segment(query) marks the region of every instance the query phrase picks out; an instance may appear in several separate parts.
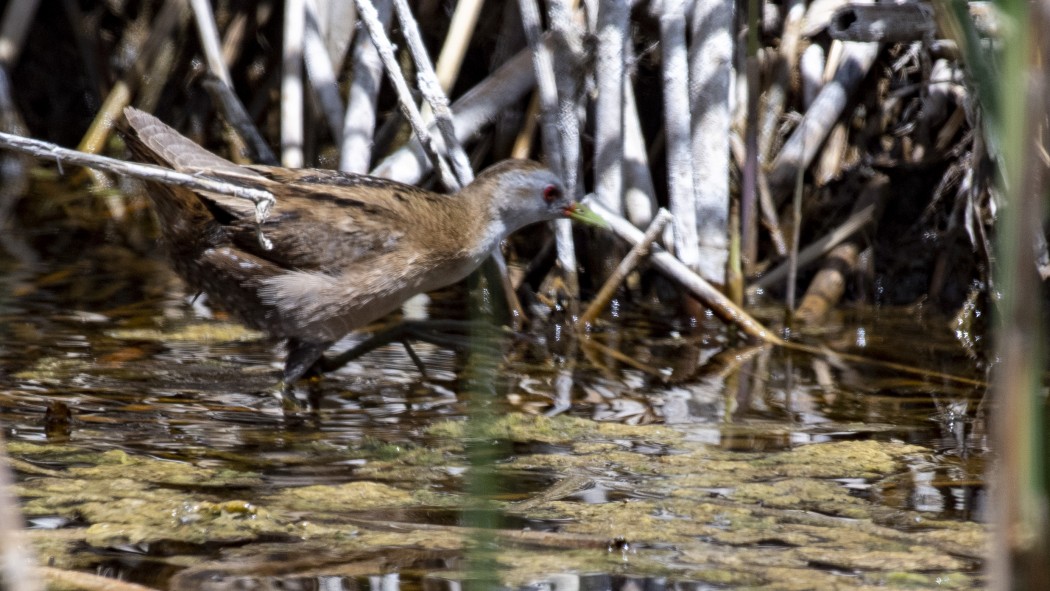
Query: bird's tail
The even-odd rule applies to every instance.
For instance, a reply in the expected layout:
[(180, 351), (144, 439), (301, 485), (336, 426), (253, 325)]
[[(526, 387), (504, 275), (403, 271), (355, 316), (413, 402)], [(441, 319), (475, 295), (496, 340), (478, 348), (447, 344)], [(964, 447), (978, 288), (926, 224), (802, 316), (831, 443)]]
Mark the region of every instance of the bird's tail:
[[(123, 134), (126, 143), (134, 159), (145, 163), (154, 164), (189, 174), (202, 173), (217, 168), (225, 170), (241, 168), (234, 164), (205, 150), (153, 116), (128, 106), (125, 110), (128, 125)], [(205, 205), (191, 189), (178, 186), (146, 181), (146, 190), (158, 218), (162, 233), (173, 251), (190, 250), (215, 245), (218, 238), (221, 243), (222, 231)]]

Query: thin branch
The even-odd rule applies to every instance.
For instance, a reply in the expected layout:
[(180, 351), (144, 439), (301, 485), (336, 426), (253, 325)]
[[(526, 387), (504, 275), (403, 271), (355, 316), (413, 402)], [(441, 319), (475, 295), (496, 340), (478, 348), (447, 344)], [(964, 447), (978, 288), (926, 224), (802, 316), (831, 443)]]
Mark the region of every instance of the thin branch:
[(194, 190), (214, 192), (250, 200), (256, 205), (256, 215), (258, 224), (264, 221), (275, 202), (273, 195), (267, 191), (240, 186), (205, 177), (185, 174), (169, 169), (153, 165), (128, 162), (60, 147), (55, 144), (5, 133), (0, 133), (0, 149), (9, 149), (41, 159), (55, 161), (60, 167), (66, 163), (165, 184), (181, 186)]

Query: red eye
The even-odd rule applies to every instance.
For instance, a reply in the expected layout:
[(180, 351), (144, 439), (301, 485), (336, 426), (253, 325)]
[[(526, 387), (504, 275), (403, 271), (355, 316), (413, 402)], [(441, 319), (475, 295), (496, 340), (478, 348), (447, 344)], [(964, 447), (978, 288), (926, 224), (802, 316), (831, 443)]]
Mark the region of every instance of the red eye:
[(552, 203), (557, 200), (561, 198), (562, 194), (560, 189), (554, 185), (549, 185), (544, 188), (543, 193), (543, 198), (546, 203)]

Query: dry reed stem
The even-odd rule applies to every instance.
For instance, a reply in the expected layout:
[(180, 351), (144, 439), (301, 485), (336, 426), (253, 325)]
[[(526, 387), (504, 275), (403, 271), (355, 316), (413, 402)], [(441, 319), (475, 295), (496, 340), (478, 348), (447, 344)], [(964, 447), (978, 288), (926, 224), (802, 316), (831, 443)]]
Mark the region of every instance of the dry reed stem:
[(322, 26), (316, 0), (305, 0), (304, 62), (306, 67), (308, 82), (316, 97), (332, 138), (336, 146), (341, 143), (345, 110), (336, 79), (336, 72), (322, 34)]
[(674, 216), (673, 229), (674, 252), (681, 262), (695, 271), (699, 271), (700, 263), (699, 243), (697, 229), (697, 206), (694, 188), (694, 165), (690, 125), (688, 73), (684, 11), (684, 0), (661, 0), (659, 18), (661, 35), (663, 88), (668, 178), (668, 199), (671, 212)]
[(456, 4), (445, 41), (440, 51), (436, 66), (436, 76), (441, 88), (446, 93), (450, 92), (458, 76), (480, 13), (484, 5), (484, 0), (460, 0)]
[[(832, 307), (837, 305), (845, 291), (847, 273), (852, 272), (855, 268), (862, 245), (862, 241), (855, 232), (853, 237), (836, 246), (829, 252), (823, 265), (811, 281), (795, 313), (795, 318), (802, 323), (812, 325), (822, 322)], [(875, 205), (874, 217), (878, 218), (888, 196), (889, 180), (886, 175), (880, 174), (870, 179), (853, 206), (853, 213), (860, 212), (870, 205)]]
[[(876, 208), (872, 205), (855, 212), (833, 231), (799, 251), (798, 258), (798, 264), (800, 268), (810, 264), (825, 254), (838, 244), (848, 239), (866, 226), (875, 220)], [(766, 289), (785, 279), (788, 273), (787, 264), (785, 261), (753, 282), (747, 289), (747, 295), (754, 296), (761, 290)]]
[(280, 122), (281, 164), (289, 168), (301, 168), (305, 165), (304, 148), (304, 125), (303, 84), (302, 76), (303, 66), (303, 50), (305, 31), (305, 0), (286, 0), (284, 7), (280, 109), (281, 115)]
[[(371, 162), (376, 121), (376, 107), (382, 76), (382, 63), (377, 50), (367, 35), (359, 35), (354, 39), (352, 55), (353, 65), (353, 79), (349, 87), (346, 112), (344, 117), (339, 169), (342, 171), (362, 174), (367, 173)], [(376, 0), (377, 17), (384, 30), (389, 27), (391, 12), (390, 0)]]
[(342, 0), (317, 0), (319, 21), (323, 26), (322, 30), (324, 41), (328, 51), (330, 63), (335, 71), (339, 72), (342, 68), (353, 41), (358, 21), (356, 11), (356, 7), (353, 3)]
[(624, 201), (626, 216), (636, 227), (647, 227), (651, 222), (658, 206), (643, 133), (639, 117), (633, 85), (626, 83), (624, 110), (625, 125), (624, 136)]
[(429, 57), (423, 44), (417, 23), (408, 5), (406, 0), (394, 0), (395, 13), (398, 17), (402, 34), (406, 41), (417, 70), (417, 85), (434, 115), (438, 130), (443, 140), (446, 153), (452, 163), (453, 171), (460, 186), (465, 186), (473, 181), (474, 175), (470, 162), (462, 146), (456, 136), (454, 124), (449, 107), (448, 99), (439, 82)]
[(823, 46), (816, 44), (811, 44), (804, 51), (801, 57), (799, 65), (801, 82), (802, 101), (803, 107), (809, 109), (823, 85), (823, 76), (825, 57)]
[(734, 16), (733, 3), (722, 0), (696, 0), (690, 20), (689, 73), (689, 101), (691, 116), (691, 142), (698, 239), (700, 251), (699, 269), (701, 276), (715, 283), (724, 283), (728, 253), (730, 149), (729, 145), (732, 117), (730, 105), (734, 42), (733, 28)]
[(769, 181), (775, 200), (779, 203), (787, 196), (799, 171), (809, 166), (829, 133), (842, 114), (849, 100), (869, 71), (879, 51), (879, 43), (844, 43), (844, 58), (833, 79), (821, 91), (799, 125), (789, 138), (772, 164)]
[[(532, 55), (539, 99), (542, 139), (548, 165), (557, 176), (564, 180), (568, 194), (575, 196), (577, 192), (577, 178), (576, 169), (578, 165), (579, 137), (575, 105), (572, 101), (572, 88), (563, 88), (562, 93), (569, 93), (568, 97), (560, 96), (551, 48), (542, 41), (539, 10), (536, 0), (518, 0), (522, 23), (528, 45)], [(559, 263), (564, 274), (565, 286), (571, 300), (577, 301), (580, 294), (574, 243), (570, 220), (558, 220), (553, 223)], [(556, 2), (551, 2), (552, 11), (557, 4), (559, 10), (565, 12), (567, 8)], [(569, 15), (560, 15), (560, 19), (566, 19)], [(552, 13), (551, 23), (556, 22)]]
[(518, 0), (525, 35), (532, 58), (540, 110), (541, 138), (547, 158), (547, 165), (555, 174), (564, 179), (567, 171), (562, 148), (562, 139), (558, 127), (558, 90), (550, 47), (541, 41), (541, 24), (538, 4), (536, 0)]
[[(227, 122), (244, 142), (250, 160), (255, 163), (271, 165), (278, 164), (277, 158), (268, 144), (252, 121), (243, 104), (236, 95), (231, 87), (218, 78), (212, 77), (206, 77), (202, 82), (202, 86), (209, 92), (213, 101)], [(238, 154), (238, 150), (234, 150), (234, 154)]]
[(428, 158), (438, 171), (440, 182), (449, 189), (456, 190), (460, 186), (447, 164), (440, 155), (436, 143), (423, 122), (421, 114), (412, 97), (411, 92), (397, 62), (392, 46), (378, 17), (377, 11), (370, 0), (356, 0), (359, 15), (366, 27), (383, 63), (388, 77), (396, 89), (399, 99), (398, 103), (402, 113), (408, 121)]
[(199, 38), (209, 72), (220, 80), (226, 85), (232, 87), (232, 81), (223, 54), (214, 15), (211, 4), (208, 0), (189, 0), (197, 29)]
[(600, 0), (597, 17), (597, 57), (595, 67), (597, 94), (595, 101), (595, 155), (594, 160), (595, 192), (599, 201), (608, 209), (619, 214), (623, 214), (623, 137), (624, 121), (623, 112), (624, 82), (626, 78), (625, 58), (630, 22), (630, 6), (628, 0)]
[(533, 92), (528, 105), (526, 108), (524, 118), (513, 143), (510, 152), (510, 158), (528, 159), (532, 151), (534, 138), (540, 117), (540, 113), (539, 92)]
[[(658, 246), (654, 246), (651, 258), (654, 266), (694, 295), (716, 315), (725, 322), (738, 328), (746, 335), (771, 344), (783, 345), (785, 341), (778, 337), (675, 257)], [(627, 220), (613, 213), (592, 196), (588, 196), (584, 201), (601, 217), (607, 222), (612, 230), (621, 238), (631, 244), (639, 243), (644, 237), (643, 232), (635, 227)]]

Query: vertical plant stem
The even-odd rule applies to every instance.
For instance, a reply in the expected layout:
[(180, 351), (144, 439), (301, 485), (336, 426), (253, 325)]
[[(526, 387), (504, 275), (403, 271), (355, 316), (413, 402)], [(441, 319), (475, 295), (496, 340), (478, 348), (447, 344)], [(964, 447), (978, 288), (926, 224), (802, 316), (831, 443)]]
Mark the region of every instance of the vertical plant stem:
[(1042, 315), (1042, 284), (1037, 272), (1036, 244), (1045, 216), (1044, 204), (1050, 185), (1050, 176), (1041, 155), (1050, 141), (1047, 93), (1050, 89), (1046, 68), (1050, 50), (1045, 28), (1050, 22), (1050, 9), (1044, 5), (1012, 0), (1001, 5), (1016, 28), (1004, 43), (1003, 69), (999, 83), (999, 136), (1004, 167), (1002, 188), (1007, 200), (998, 226), (996, 292), (1000, 294), (996, 338), (998, 366), (994, 368), (993, 390), (997, 404), (993, 432), (999, 462), (989, 480), (993, 485), (994, 544), (989, 579), (995, 590), (1042, 590), (1050, 576), (1047, 473), (1047, 404), (1043, 380), (1045, 356)]
[(639, 117), (633, 84), (627, 83), (625, 89), (624, 115), (625, 119), (624, 146), (624, 199), (627, 218), (637, 227), (647, 227), (652, 221), (657, 205), (645, 141)]
[(702, 253), (699, 271), (702, 276), (715, 283), (724, 283), (728, 250), (730, 144), (731, 110), (730, 110), (734, 44), (733, 40), (734, 4), (723, 0), (696, 0), (690, 23), (691, 43), (689, 50), (689, 102), (692, 115), (691, 142), (696, 200), (699, 245)]
[(22, 528), (22, 518), (13, 489), (14, 483), (9, 468), (10, 464), (7, 458), (3, 438), (0, 434), (0, 589), (7, 591), (41, 591), (44, 587), (33, 571), (36, 560), (31, 551), (31, 546)]
[[(343, 140), (340, 152), (340, 171), (366, 174), (371, 162), (376, 121), (376, 107), (382, 76), (382, 63), (375, 47), (367, 35), (359, 35), (354, 39), (352, 55), (353, 65), (353, 79), (349, 88), (346, 113), (343, 124)], [(388, 28), (391, 16), (391, 7), (390, 0), (376, 0), (377, 19), (384, 29)]]
[[(502, 525), (502, 513), (491, 500), (497, 489), (494, 466), (507, 452), (505, 443), (494, 439), (488, 434), (497, 416), (492, 407), (499, 402), (495, 378), (499, 363), (489, 348), (475, 345), (471, 349), (465, 370), (467, 403), (467, 416), (463, 442), (469, 464), (467, 483), (469, 497), (465, 508), (467, 525), (475, 529), (467, 552), (469, 587), (482, 590), (499, 588), (497, 554), (494, 531)], [(489, 335), (472, 335), (472, 344), (491, 340)], [(471, 315), (479, 321), (484, 319), (477, 305), (472, 305)]]
[(316, 0), (305, 0), (304, 61), (310, 85), (317, 98), (333, 139), (337, 145), (341, 143), (344, 109), (337, 84), (335, 70), (323, 37), (322, 26)]
[(484, 5), (484, 0), (460, 0), (456, 5), (445, 41), (440, 52), (436, 67), (436, 75), (441, 87), (446, 93), (450, 92), (458, 76), (465, 55), (480, 13)]
[[(548, 165), (565, 183), (570, 196), (576, 193), (576, 156), (579, 144), (575, 107), (570, 105), (563, 111), (559, 96), (551, 50), (541, 39), (540, 18), (536, 0), (519, 0), (523, 26), (527, 42), (532, 53), (537, 82), (540, 111), (542, 139)], [(565, 284), (570, 297), (574, 301), (579, 299), (579, 287), (571, 226), (569, 220), (559, 220), (554, 223), (559, 262), (565, 275)], [(571, 165), (567, 162), (565, 149), (571, 142), (574, 157)]]
[(190, 2), (202, 49), (204, 53), (209, 72), (228, 86), (232, 87), (232, 83), (227, 65), (223, 59), (220, 40), (211, 3), (207, 0), (190, 0)]
[(667, 152), (669, 204), (673, 216), (674, 242), (676, 254), (681, 261), (696, 272), (700, 267), (700, 259), (697, 230), (697, 209), (694, 189), (692, 148), (691, 144), (687, 63), (685, 41), (684, 0), (663, 0), (659, 3), (660, 11), (661, 46), (663, 54), (663, 88)]
[(305, 0), (285, 0), (282, 57), (281, 98), (281, 162), (285, 167), (300, 168), (304, 165), (304, 134), (303, 83), (302, 79), (305, 26)]
[(595, 187), (598, 200), (608, 209), (619, 214), (623, 214), (623, 172), (622, 168), (623, 146), (623, 108), (625, 69), (625, 48), (628, 40), (630, 7), (628, 0), (600, 0), (597, 18), (597, 52), (596, 71), (597, 93), (595, 104)]
[[(582, 194), (578, 180), (580, 145), (580, 121), (581, 111), (577, 99), (580, 82), (579, 78), (583, 53), (581, 34), (575, 24), (574, 11), (566, 0), (549, 0), (548, 20), (551, 24), (556, 58), (553, 65), (553, 74), (560, 90), (557, 94), (557, 120), (561, 138), (562, 177), (565, 181), (567, 190), (570, 195), (578, 196)], [(580, 293), (576, 254), (571, 222), (565, 218), (553, 222), (558, 260), (573, 307), (579, 299)]]

